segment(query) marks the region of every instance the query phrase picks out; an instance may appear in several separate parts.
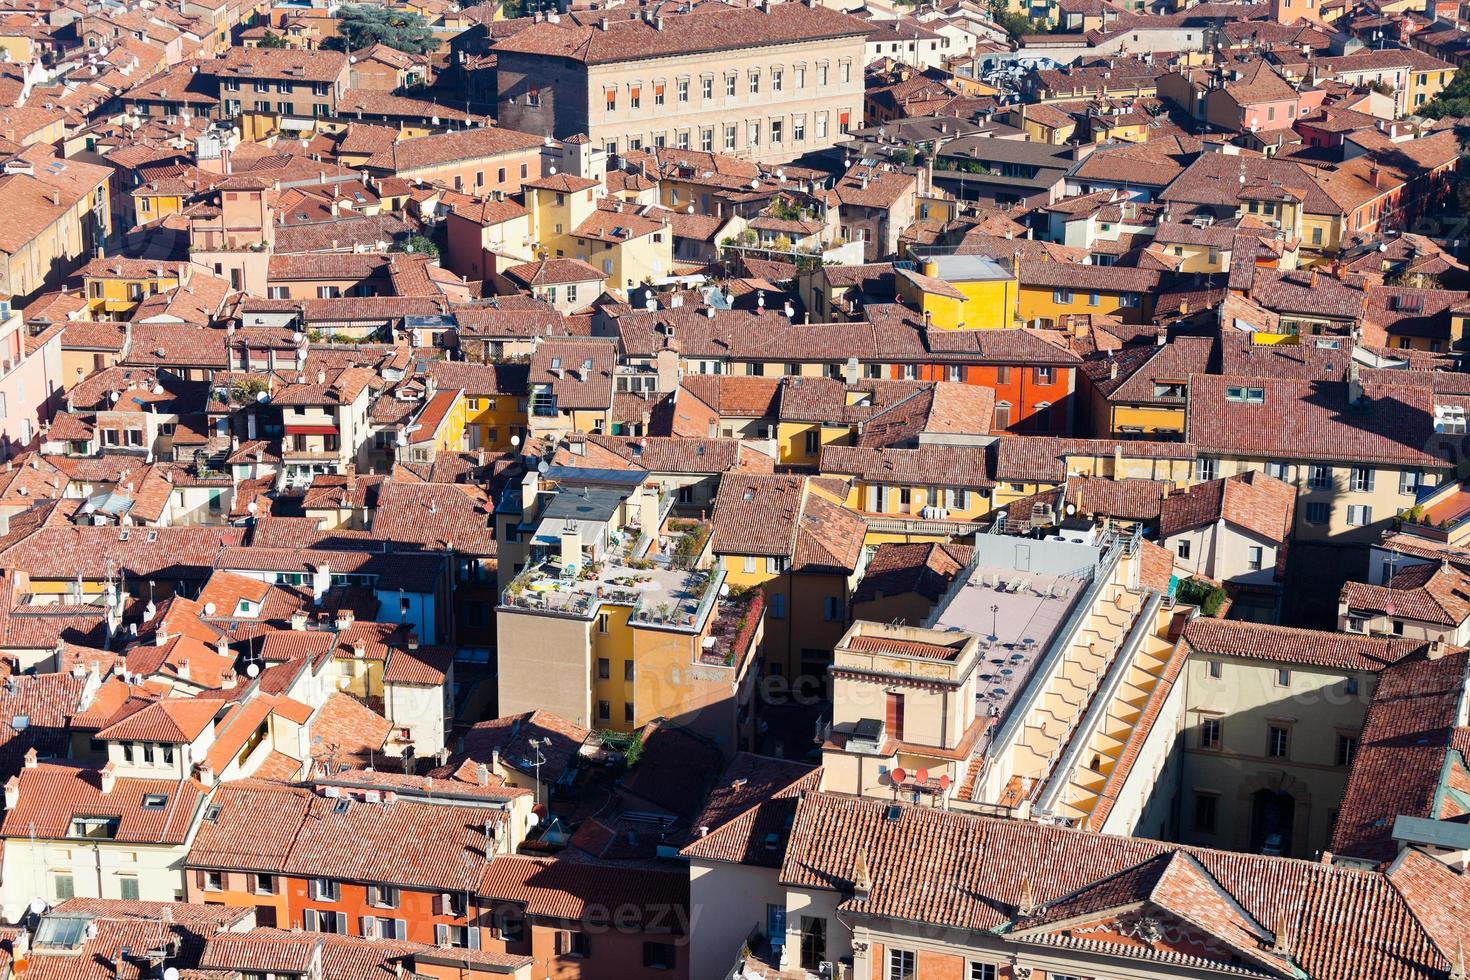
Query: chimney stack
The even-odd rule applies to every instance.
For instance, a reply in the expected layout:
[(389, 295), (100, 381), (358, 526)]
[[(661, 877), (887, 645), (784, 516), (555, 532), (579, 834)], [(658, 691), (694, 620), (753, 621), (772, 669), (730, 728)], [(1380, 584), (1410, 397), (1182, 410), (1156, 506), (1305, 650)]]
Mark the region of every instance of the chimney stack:
[(114, 762), (109, 761), (100, 772), (101, 791), (103, 795), (110, 795), (115, 786), (116, 775), (115, 774), (116, 767)]

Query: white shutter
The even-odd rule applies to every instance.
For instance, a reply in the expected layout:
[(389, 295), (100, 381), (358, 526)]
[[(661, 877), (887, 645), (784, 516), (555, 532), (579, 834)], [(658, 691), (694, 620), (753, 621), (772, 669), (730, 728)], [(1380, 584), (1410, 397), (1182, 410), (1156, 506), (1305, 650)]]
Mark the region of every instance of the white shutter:
[(401, 940), (406, 939), (406, 920), (402, 919), (393, 919), (394, 938)]
[(362, 916), (360, 921), (361, 923), (361, 935), (366, 938), (374, 939), (379, 938), (378, 927), (376, 918), (372, 916)]
[(317, 911), (313, 909), (305, 909), (303, 912), (303, 923), (305, 931), (320, 931)]
[(443, 924), (435, 924), (434, 931), (436, 945), (443, 946), (448, 944), (448, 927)]
[(872, 484), (867, 487), (867, 499), (866, 508), (870, 511), (878, 511), (879, 498), (879, 489), (876, 484)]
[(471, 925), (466, 927), (466, 931), (468, 948), (472, 950), (480, 950), (480, 931), (478, 927)]

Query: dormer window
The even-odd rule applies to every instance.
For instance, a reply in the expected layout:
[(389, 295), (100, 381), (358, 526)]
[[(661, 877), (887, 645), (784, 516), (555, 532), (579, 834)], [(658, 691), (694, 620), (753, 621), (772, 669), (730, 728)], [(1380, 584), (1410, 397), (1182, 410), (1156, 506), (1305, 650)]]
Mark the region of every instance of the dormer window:
[(165, 809), (169, 798), (167, 794), (154, 794), (150, 793), (143, 796), (141, 806), (145, 810), (156, 811)]

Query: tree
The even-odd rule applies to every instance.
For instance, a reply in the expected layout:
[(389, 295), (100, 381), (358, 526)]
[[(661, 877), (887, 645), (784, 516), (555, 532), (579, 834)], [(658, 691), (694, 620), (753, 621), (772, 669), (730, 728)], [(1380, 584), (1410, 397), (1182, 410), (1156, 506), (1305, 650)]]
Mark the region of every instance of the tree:
[(1460, 117), (1470, 116), (1470, 64), (1459, 69), (1449, 85), (1444, 88), (1436, 98), (1415, 110), (1416, 114), (1432, 119), (1439, 119), (1447, 116)]
[(997, 26), (1006, 31), (1013, 41), (1024, 35), (1048, 33), (1049, 29), (1042, 25), (1038, 25), (1024, 15), (1009, 9), (1005, 0), (991, 0), (992, 17)]
[(282, 49), (289, 47), (289, 45), (285, 38), (271, 31), (267, 30), (264, 35), (258, 43), (259, 48)]
[(421, 54), (434, 50), (439, 43), (420, 15), (412, 12), (400, 12), (377, 6), (362, 4), (350, 4), (341, 8), (338, 17), (339, 36), (328, 40), (325, 45), (338, 50), (359, 50), (378, 43), (412, 54)]
[(429, 255), (436, 263), (440, 258), (440, 250), (437, 244), (431, 239), (422, 235), (412, 235), (403, 246), (402, 251), (409, 253)]

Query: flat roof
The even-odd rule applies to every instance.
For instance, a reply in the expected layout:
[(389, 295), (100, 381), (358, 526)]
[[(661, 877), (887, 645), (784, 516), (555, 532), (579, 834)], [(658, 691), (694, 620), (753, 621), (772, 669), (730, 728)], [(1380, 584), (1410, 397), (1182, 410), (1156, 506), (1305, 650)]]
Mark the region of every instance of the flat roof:
[(1085, 578), (980, 565), (971, 570), (969, 581), (957, 590), (934, 624), (934, 628), (959, 630), (979, 636), (977, 701), (979, 714), (1002, 718), (1017, 695), (1030, 683), (1032, 674), (1088, 584)]

